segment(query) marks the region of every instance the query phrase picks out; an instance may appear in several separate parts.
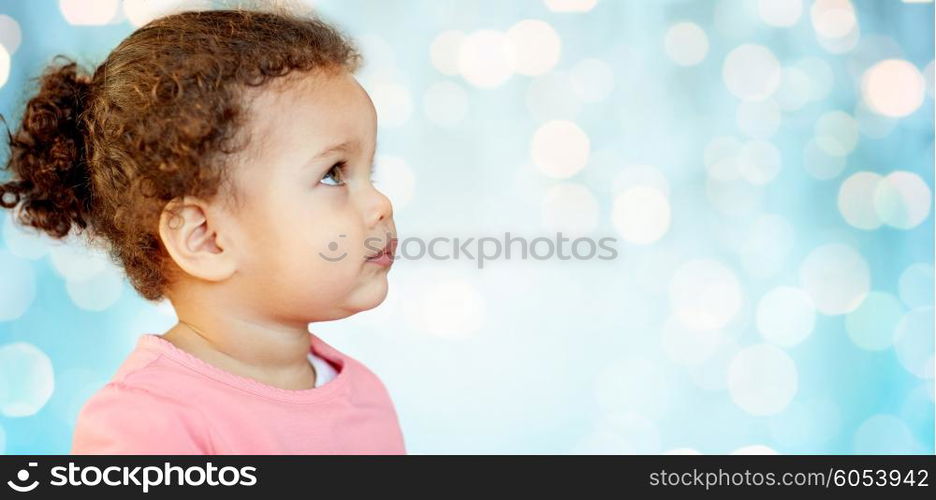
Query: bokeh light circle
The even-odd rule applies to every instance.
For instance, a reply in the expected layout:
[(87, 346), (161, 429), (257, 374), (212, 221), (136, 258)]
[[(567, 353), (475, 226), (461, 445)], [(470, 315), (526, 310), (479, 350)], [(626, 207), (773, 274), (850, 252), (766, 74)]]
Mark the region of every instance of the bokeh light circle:
[(908, 308), (915, 308), (934, 304), (934, 268), (933, 263), (919, 262), (910, 265), (901, 273), (898, 283), (899, 297)]
[(936, 360), (934, 356), (934, 307), (930, 306), (911, 309), (899, 320), (894, 337), (894, 347), (901, 365), (912, 374), (919, 378), (930, 379), (934, 378), (934, 364)]
[(584, 185), (571, 183), (561, 183), (550, 188), (544, 197), (541, 208), (543, 226), (549, 231), (559, 233), (571, 238), (581, 237), (594, 231), (598, 224), (599, 212), (598, 201), (589, 189)]
[(74, 240), (62, 243), (58, 242), (51, 246), (50, 255), (54, 270), (63, 278), (72, 281), (84, 281), (105, 270), (111, 263), (104, 253), (81, 242)]
[(813, 27), (816, 33), (820, 38), (831, 39), (843, 38), (849, 35), (857, 24), (855, 12), (849, 0), (816, 0), (811, 7), (810, 14)]
[(664, 48), (667, 55), (672, 61), (681, 66), (691, 66), (701, 63), (705, 58), (709, 48), (708, 39), (704, 30), (696, 24), (691, 22), (680, 22), (669, 27), (664, 36)]
[(778, 27), (791, 27), (797, 24), (802, 15), (803, 7), (802, 0), (758, 0), (757, 5), (758, 9), (758, 13), (763, 22), (771, 26)]
[(794, 63), (792, 67), (801, 71), (808, 76), (810, 82), (807, 95), (808, 101), (819, 101), (826, 98), (831, 92), (835, 82), (834, 72), (829, 64), (824, 59), (813, 56), (807, 56)]
[(721, 181), (710, 176), (706, 179), (705, 192), (707, 198), (716, 209), (723, 214), (741, 219), (745, 219), (755, 216), (762, 211), (764, 189), (760, 185), (750, 183), (747, 179), (738, 179), (730, 181)]
[(19, 23), (13, 18), (4, 14), (0, 14), (0, 47), (3, 47), (8, 55), (14, 54), (20, 45), (22, 38), (22, 32)]
[(882, 176), (873, 172), (858, 172), (848, 177), (841, 185), (838, 193), (837, 204), (839, 211), (848, 224), (859, 229), (870, 230), (876, 229), (881, 226), (882, 222), (873, 203), (875, 193)]
[(907, 171), (894, 171), (883, 177), (879, 182), (873, 196), (873, 202), (877, 214), (884, 223), (900, 229), (911, 229), (919, 225), (930, 216), (932, 201), (932, 191), (925, 181), (916, 173)]
[(728, 388), (732, 401), (747, 413), (760, 416), (776, 414), (784, 410), (793, 399), (798, 390), (799, 377), (796, 365), (787, 353), (780, 348), (769, 344), (757, 344), (742, 349), (733, 357), (728, 368), (727, 381)]
[(669, 200), (664, 193), (653, 187), (639, 185), (627, 189), (615, 196), (612, 208), (611, 220), (614, 227), (625, 241), (637, 244), (647, 244), (655, 242), (665, 235), (670, 226), (671, 212)]
[(0, 322), (15, 320), (19, 318), (28, 310), (36, 295), (36, 280), (31, 261), (21, 259), (0, 248), (0, 288)]
[(487, 308), (485, 298), (473, 283), (463, 278), (449, 277), (428, 284), (418, 298), (408, 305), (407, 314), (412, 325), (426, 333), (443, 338), (458, 339), (465, 338), (478, 331), (484, 325)]
[(459, 74), (459, 57), (461, 45), (466, 35), (462, 31), (456, 30), (448, 30), (437, 35), (430, 45), (430, 59), (434, 67), (443, 74), (451, 76)]
[(807, 255), (799, 269), (800, 286), (809, 293), (818, 311), (827, 315), (836, 315), (848, 313), (856, 309), (870, 291), (870, 270), (864, 257), (849, 245), (842, 243), (829, 243), (816, 248)]
[(814, 128), (816, 144), (831, 155), (842, 156), (849, 154), (854, 150), (858, 142), (859, 132), (858, 122), (849, 114), (842, 111), (833, 111), (823, 114), (817, 121)]
[(37, 260), (49, 253), (51, 238), (44, 233), (31, 227), (20, 225), (15, 219), (12, 212), (8, 212), (4, 218), (4, 222), (2, 230), (3, 241), (9, 252), (18, 257), (34, 260)]
[(898, 118), (891, 117), (879, 114), (870, 109), (864, 102), (859, 101), (855, 107), (854, 114), (855, 118), (858, 123), (859, 131), (863, 136), (876, 139), (880, 139), (888, 136), (896, 127), (899, 122)]
[(744, 142), (739, 152), (737, 160), (739, 171), (744, 178), (752, 184), (763, 185), (772, 181), (779, 173), (782, 165), (780, 151), (770, 141), (756, 140)]
[(181, 11), (205, 10), (211, 7), (211, 2), (207, 0), (123, 0), (123, 12), (132, 25), (140, 27), (146, 24), (152, 20), (162, 16)]
[(31, 343), (25, 342), (14, 342), (0, 346), (0, 414), (6, 417), (27, 417), (35, 414), (45, 406), (54, 391), (54, 373), (51, 360), (44, 352)]
[(806, 72), (799, 68), (790, 66), (791, 67), (783, 67), (781, 71), (781, 82), (779, 87), (773, 98), (782, 110), (789, 112), (799, 110), (811, 100), (812, 87), (814, 83), (810, 76)]
[(114, 305), (121, 296), (124, 288), (124, 278), (121, 272), (113, 266), (109, 266), (102, 272), (82, 281), (69, 280), (66, 284), (66, 290), (73, 303), (81, 309), (92, 311), (103, 311)]
[(759, 101), (769, 97), (779, 88), (781, 77), (781, 68), (779, 62), (770, 49), (762, 45), (750, 44), (744, 44), (730, 51), (724, 61), (722, 69), (722, 77), (729, 91), (737, 97), (743, 100)]
[(912, 432), (907, 426), (905, 422), (895, 415), (889, 414), (875, 414), (866, 419), (857, 429), (853, 437), (853, 452), (859, 454), (920, 454), (920, 448), (914, 437)]
[(735, 137), (729, 136), (720, 136), (712, 139), (706, 146), (704, 153), (704, 160), (708, 174), (714, 178), (721, 181), (731, 181), (739, 178), (740, 174), (740, 168), (738, 164), (738, 156), (742, 148), (742, 142)]
[(800, 343), (812, 333), (815, 325), (815, 307), (810, 296), (801, 289), (788, 286), (779, 286), (770, 290), (762, 296), (757, 305), (756, 316), (757, 329), (766, 340), (782, 347), (791, 347)]
[(923, 75), (926, 83), (926, 91), (929, 96), (933, 98), (936, 93), (936, 89), (933, 88), (936, 87), (936, 68), (934, 68), (934, 64), (936, 64), (936, 60), (931, 60), (926, 66), (923, 71)]
[(7, 50), (4, 46), (0, 45), (0, 88), (2, 88), (8, 80), (11, 66), (10, 56)]
[(598, 1), (599, 0), (543, 0), (548, 9), (555, 12), (587, 12), (594, 8)]
[(516, 68), (517, 60), (517, 50), (512, 40), (504, 33), (488, 29), (483, 29), (465, 36), (459, 47), (458, 64), (459, 73), (470, 83), (481, 88), (492, 88), (500, 86), (512, 76)]
[(925, 95), (925, 81), (923, 76), (917, 68), (910, 62), (898, 59), (890, 59), (879, 62), (867, 70), (861, 77), (861, 91), (863, 99), (871, 109), (880, 114), (892, 117), (901, 117), (909, 115), (915, 111), (922, 105)]
[(83, 0), (59, 0), (59, 8), (66, 21), (70, 24), (75, 25), (101, 25), (106, 24), (114, 18), (118, 11), (120, 4), (119, 0), (96, 0), (92, 2), (88, 2)]
[(616, 176), (611, 180), (611, 189), (612, 193), (617, 194), (621, 193), (631, 188), (643, 186), (653, 188), (659, 191), (668, 197), (670, 193), (669, 183), (665, 174), (657, 166), (642, 164), (625, 165)]
[(829, 145), (821, 146), (815, 138), (808, 141), (804, 149), (803, 165), (805, 170), (813, 177), (819, 180), (829, 180), (839, 175), (844, 169), (846, 165), (846, 157), (841, 154), (830, 154), (828, 151)]
[(696, 365), (689, 365), (686, 370), (692, 383), (697, 387), (707, 391), (721, 391), (726, 389), (727, 385), (727, 371), (731, 361), (740, 348), (736, 340), (729, 338), (722, 343), (711, 356), (707, 357), (703, 362)]
[(736, 316), (742, 304), (743, 297), (740, 284), (734, 272), (719, 261), (705, 258), (695, 258), (678, 267), (671, 279), (669, 289), (670, 306), (675, 314), (686, 327), (696, 330), (711, 330), (724, 327)]
[(554, 178), (567, 178), (573, 176), (587, 164), (590, 151), (590, 140), (583, 130), (573, 122), (564, 120), (552, 120), (540, 126), (536, 131), (532, 139), (530, 148), (532, 160), (544, 175)]
[(515, 71), (520, 74), (531, 76), (542, 75), (553, 69), (559, 60), (561, 51), (561, 41), (559, 35), (551, 25), (542, 20), (529, 19), (518, 22), (506, 32), (516, 51), (516, 64)]
[(893, 343), (897, 326), (903, 316), (904, 308), (896, 297), (886, 292), (871, 291), (858, 308), (848, 313), (845, 318), (845, 328), (852, 342), (860, 348), (869, 351), (879, 351), (889, 348)]
[(379, 81), (368, 86), (368, 92), (372, 99), (378, 115), (378, 124), (381, 128), (388, 127), (399, 127), (406, 123), (412, 114), (413, 108), (412, 98), (408, 89), (399, 83)]

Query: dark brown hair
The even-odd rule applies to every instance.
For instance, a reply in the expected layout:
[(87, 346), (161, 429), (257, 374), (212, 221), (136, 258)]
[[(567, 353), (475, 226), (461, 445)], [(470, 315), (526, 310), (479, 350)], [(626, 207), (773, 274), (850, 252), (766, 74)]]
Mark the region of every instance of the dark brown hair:
[(135, 289), (149, 301), (162, 298), (174, 268), (158, 236), (158, 219), (169, 201), (187, 195), (212, 198), (224, 187), (226, 199), (236, 194), (226, 168), (231, 155), (244, 149), (249, 139), (243, 131), (248, 112), (248, 91), (295, 71), (358, 70), (362, 58), (342, 32), (313, 16), (294, 13), (237, 9), (177, 13), (154, 20), (126, 37), (90, 75), (68, 58), (57, 57), (39, 78), (39, 91), (27, 101), (19, 127), (9, 136), (10, 156), (5, 168), (13, 174), (11, 181), (0, 184), (0, 205), (14, 211), (20, 223), (39, 229), (58, 239), (77, 231), (102, 244), (114, 260), (122, 265)]

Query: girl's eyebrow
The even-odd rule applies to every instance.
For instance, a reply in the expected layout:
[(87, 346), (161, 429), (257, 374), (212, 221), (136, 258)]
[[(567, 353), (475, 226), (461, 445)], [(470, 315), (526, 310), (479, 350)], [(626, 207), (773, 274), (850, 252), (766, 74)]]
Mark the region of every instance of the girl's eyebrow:
[(332, 153), (337, 152), (346, 152), (350, 150), (356, 150), (358, 146), (357, 141), (345, 141), (331, 146), (330, 146), (315, 155), (312, 159), (314, 161), (318, 160)]
[[(340, 143), (330, 146), (318, 153), (312, 158), (311, 162), (314, 162), (331, 154), (337, 152), (357, 151), (359, 147), (359, 142), (355, 140), (347, 140)], [(370, 167), (370, 175), (373, 176), (376, 169), (376, 156), (379, 146), (379, 142), (375, 137), (374, 146), (374, 150), (371, 158)]]

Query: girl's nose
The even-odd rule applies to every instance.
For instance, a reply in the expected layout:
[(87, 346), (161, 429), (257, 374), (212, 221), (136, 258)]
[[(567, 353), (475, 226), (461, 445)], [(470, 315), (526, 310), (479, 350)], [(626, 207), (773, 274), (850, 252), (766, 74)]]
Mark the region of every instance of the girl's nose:
[(368, 190), (367, 197), (366, 217), (369, 226), (375, 227), (386, 220), (392, 218), (393, 214), (392, 204), (388, 197), (371, 185)]

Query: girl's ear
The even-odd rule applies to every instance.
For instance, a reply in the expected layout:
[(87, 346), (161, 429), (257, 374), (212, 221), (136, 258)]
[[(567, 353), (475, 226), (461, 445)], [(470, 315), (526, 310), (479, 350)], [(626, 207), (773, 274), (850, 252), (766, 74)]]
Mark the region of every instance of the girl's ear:
[(230, 249), (225, 249), (219, 234), (219, 224), (210, 216), (213, 214), (211, 205), (196, 197), (185, 197), (168, 203), (161, 214), (159, 222), (159, 234), (164, 246), (175, 263), (184, 271), (193, 277), (212, 282), (224, 281), (236, 272), (236, 262)]

